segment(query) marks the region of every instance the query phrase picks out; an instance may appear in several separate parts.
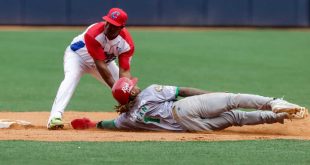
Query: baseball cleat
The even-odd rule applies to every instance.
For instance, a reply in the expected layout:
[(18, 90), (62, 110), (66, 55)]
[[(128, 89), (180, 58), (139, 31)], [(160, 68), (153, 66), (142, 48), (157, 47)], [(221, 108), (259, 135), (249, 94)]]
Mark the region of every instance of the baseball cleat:
[(63, 129), (64, 125), (64, 124), (61, 118), (52, 118), (48, 125), (48, 129), (52, 130)]
[(295, 114), (292, 114), (292, 119), (303, 119), (307, 117), (308, 117), (309, 113), (307, 108), (303, 107), (301, 107), (300, 111)]
[(277, 99), (270, 102), (272, 112), (277, 113), (282, 113), (284, 112), (288, 114), (289, 119), (302, 119), (306, 117), (307, 117), (308, 113), (308, 109), (305, 108), (295, 104), (290, 103), (282, 99)]
[(274, 100), (270, 102), (271, 108), (274, 113), (278, 113), (285, 112), (290, 114), (295, 113), (297, 113), (301, 107), (298, 105), (290, 103), (282, 99), (278, 99)]
[(284, 113), (284, 112), (288, 114), (289, 119), (301, 119), (305, 118), (308, 114), (308, 110), (304, 107), (298, 106), (300, 105), (293, 104), (281, 99), (277, 99), (275, 100), (274, 100), (270, 103), (272, 108), (272, 111), (275, 113)]
[(301, 107), (300, 111), (296, 113), (288, 113), (284, 112), (278, 113), (276, 114), (286, 113), (287, 115), (287, 119), (291, 119), (289, 120), (296, 119), (306, 119), (304, 118), (308, 117), (309, 113), (308, 114), (308, 109), (307, 109), (303, 107)]

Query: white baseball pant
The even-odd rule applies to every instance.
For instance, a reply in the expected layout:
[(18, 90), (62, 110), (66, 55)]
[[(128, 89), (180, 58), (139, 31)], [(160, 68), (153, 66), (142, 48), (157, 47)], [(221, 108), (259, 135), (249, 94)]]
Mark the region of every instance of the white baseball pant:
[[(64, 111), (68, 104), (79, 82), (81, 77), (85, 74), (90, 74), (103, 84), (107, 85), (99, 73), (96, 67), (92, 58), (89, 54), (79, 55), (77, 54), (68, 47), (65, 51), (64, 58), (64, 79), (61, 83), (57, 93), (53, 104), (48, 122), (49, 123), (51, 119), (55, 117), (58, 118), (62, 118)], [(119, 78), (119, 69), (114, 60), (108, 64), (108, 67), (115, 81)]]

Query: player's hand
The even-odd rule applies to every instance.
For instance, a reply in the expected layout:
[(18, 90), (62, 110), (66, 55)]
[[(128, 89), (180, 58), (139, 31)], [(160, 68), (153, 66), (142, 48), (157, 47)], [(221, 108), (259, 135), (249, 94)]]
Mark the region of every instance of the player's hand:
[(96, 122), (89, 120), (91, 119), (86, 118), (83, 118), (79, 119), (75, 119), (71, 121), (71, 124), (74, 129), (78, 129), (81, 130), (91, 128), (95, 128), (96, 126)]

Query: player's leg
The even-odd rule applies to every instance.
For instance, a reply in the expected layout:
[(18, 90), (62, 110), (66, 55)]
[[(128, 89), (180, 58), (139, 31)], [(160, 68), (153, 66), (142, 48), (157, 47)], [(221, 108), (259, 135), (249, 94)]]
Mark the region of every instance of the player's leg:
[(282, 99), (277, 98), (273, 98), (256, 95), (248, 94), (231, 94), (229, 99), (229, 103), (228, 104), (230, 109), (243, 108), (247, 108), (263, 110), (271, 110), (275, 113), (280, 113), (284, 112), (288, 113), (290, 118), (300, 119), (305, 118), (308, 114), (308, 110), (304, 107), (302, 107), (296, 104), (293, 104), (289, 102)]
[(50, 129), (57, 129), (57, 127), (63, 127), (62, 118), (63, 113), (71, 98), (79, 82), (81, 77), (84, 73), (83, 63), (78, 55), (73, 52), (69, 50), (66, 50), (64, 57), (64, 72), (65, 76), (63, 81), (61, 83), (57, 92), (48, 121), (47, 127)]
[(275, 99), (273, 98), (250, 94), (244, 94), (222, 93), (212, 93), (186, 98), (183, 100), (177, 101), (184, 107), (191, 107), (192, 114), (199, 115), (203, 118), (211, 117), (215, 117), (224, 112), (240, 108), (248, 109), (265, 110), (273, 110), (275, 113), (286, 112), (297, 118), (296, 116), (299, 116), (299, 118), (304, 118), (307, 114), (307, 109), (280, 99)]
[(250, 94), (231, 94), (229, 97), (228, 104), (230, 109), (242, 108), (264, 110), (271, 110), (275, 113), (280, 113), (284, 112), (288, 113), (290, 118), (301, 118), (299, 119), (305, 118), (308, 114), (308, 110), (304, 107), (302, 107), (296, 104), (293, 104), (289, 102), (282, 99), (277, 98), (273, 98), (256, 95)]
[(260, 111), (262, 110), (248, 112), (236, 110), (232, 110), (234, 111), (225, 112), (220, 115), (217, 117), (212, 118), (202, 119), (202, 121), (204, 124), (204, 126), (211, 130), (221, 130), (231, 126), (232, 126), (255, 125), (268, 123), (266, 124), (279, 123), (284, 123), (284, 119), (288, 119), (288, 114), (286, 113), (277, 113), (277, 114), (271, 111)]
[(247, 94), (220, 93), (212, 93), (190, 97), (184, 98), (174, 103), (178, 107), (182, 107), (182, 109), (186, 109), (190, 115), (196, 116), (200, 116), (202, 118), (207, 118), (219, 116), (221, 113), (229, 111), (233, 109), (241, 108), (252, 109), (269, 110), (272, 108), (269, 104), (273, 99), (273, 98)]
[(204, 118), (199, 117), (201, 116), (193, 115), (190, 111), (178, 109), (180, 110), (174, 109), (173, 112), (174, 119), (185, 129), (189, 131), (202, 131), (221, 130), (231, 126), (254, 125), (262, 124), (266, 123), (270, 124), (280, 122), (278, 123), (282, 123), (285, 121), (283, 120), (288, 118), (288, 114), (284, 112), (285, 113), (275, 113), (271, 111), (260, 111), (262, 110), (248, 112), (236, 110), (229, 111), (222, 113), (216, 117)]
[(172, 110), (173, 117), (176, 122), (181, 125), (184, 130), (191, 131), (211, 131), (211, 129), (204, 123), (202, 118), (198, 115), (196, 115), (192, 114), (192, 111), (182, 107), (181, 105), (176, 105), (176, 103), (174, 107)]
[[(116, 61), (113, 61), (108, 64), (108, 68), (111, 73), (114, 80), (118, 80), (119, 78), (119, 68), (115, 62)], [(90, 74), (100, 82), (103, 84), (106, 84), (104, 85), (108, 86), (104, 80), (101, 76), (97, 69), (93, 68), (94, 69), (90, 70)]]

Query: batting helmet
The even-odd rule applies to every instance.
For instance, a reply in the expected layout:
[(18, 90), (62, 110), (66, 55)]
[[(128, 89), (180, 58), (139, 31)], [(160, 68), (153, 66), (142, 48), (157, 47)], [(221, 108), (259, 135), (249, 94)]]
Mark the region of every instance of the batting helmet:
[(127, 104), (129, 101), (130, 93), (132, 89), (136, 84), (138, 80), (137, 78), (129, 79), (125, 77), (123, 77), (116, 81), (112, 88), (112, 93), (114, 98), (122, 105)]
[(103, 19), (104, 20), (110, 23), (115, 26), (125, 26), (126, 22), (128, 18), (127, 13), (121, 9), (119, 8), (114, 8), (110, 9), (110, 10), (107, 15), (102, 17)]

